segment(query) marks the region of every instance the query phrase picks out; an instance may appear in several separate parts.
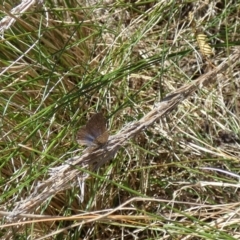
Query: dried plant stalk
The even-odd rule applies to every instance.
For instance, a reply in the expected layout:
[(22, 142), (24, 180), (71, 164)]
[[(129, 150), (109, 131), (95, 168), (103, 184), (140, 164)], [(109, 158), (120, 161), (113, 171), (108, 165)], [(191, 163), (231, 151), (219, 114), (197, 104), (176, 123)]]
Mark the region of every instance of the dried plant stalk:
[(22, 0), (20, 4), (15, 7), (9, 12), (6, 9), (2, 8), (3, 11), (7, 14), (0, 22), (0, 34), (2, 34), (14, 24), (17, 20), (21, 21), (20, 16), (27, 11), (30, 7), (35, 6), (42, 4), (42, 0)]

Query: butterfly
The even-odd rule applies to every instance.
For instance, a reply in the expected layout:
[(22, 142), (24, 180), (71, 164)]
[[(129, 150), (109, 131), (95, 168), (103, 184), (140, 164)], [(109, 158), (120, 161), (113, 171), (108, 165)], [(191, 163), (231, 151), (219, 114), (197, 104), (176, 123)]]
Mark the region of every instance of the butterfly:
[(89, 147), (99, 147), (103, 145), (107, 142), (109, 137), (109, 133), (106, 126), (106, 120), (101, 112), (94, 114), (87, 123), (86, 125), (81, 128), (77, 134), (77, 142), (81, 145), (85, 145)]

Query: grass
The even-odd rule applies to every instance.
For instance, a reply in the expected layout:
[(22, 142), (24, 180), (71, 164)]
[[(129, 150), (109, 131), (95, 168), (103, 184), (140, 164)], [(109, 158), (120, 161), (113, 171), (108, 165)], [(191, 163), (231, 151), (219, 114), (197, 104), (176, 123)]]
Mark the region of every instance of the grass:
[[(239, 205), (238, 179), (217, 171), (204, 170), (200, 167), (209, 167), (221, 169), (237, 174), (239, 169), (239, 64), (213, 79), (209, 85), (194, 93), (167, 116), (136, 136), (117, 152), (115, 157), (96, 172), (92, 172), (86, 182), (84, 201), (79, 201), (80, 187), (73, 184), (71, 189), (56, 193), (31, 212), (25, 212), (28, 216), (22, 216), (12, 222), (14, 227), (10, 227), (9, 215), (17, 205), (27, 199), (41, 183), (49, 178), (49, 169), (61, 165), (67, 159), (80, 154), (84, 148), (77, 144), (76, 135), (80, 127), (84, 125), (93, 113), (102, 111), (108, 122), (108, 127), (112, 136), (129, 123), (143, 117), (166, 95), (193, 81), (219, 64), (233, 52), (234, 47), (239, 46), (239, 16), (240, 2), (232, 0), (223, 2), (210, 1), (208, 5), (201, 1), (162, 1), (110, 2), (100, 1), (96, 4), (87, 5), (66, 1), (59, 2), (45, 1), (43, 6), (28, 8), (23, 15), (17, 15), (18, 20), (5, 30), (1, 43), (0, 57), (1, 61), (0, 100), (1, 119), (0, 156), (0, 180), (1, 186), (0, 203), (2, 220), (0, 234), (1, 238), (24, 239), (149, 239), (239, 239), (240, 234), (238, 213)], [(196, 41), (197, 34), (206, 34), (208, 41), (201, 46), (214, 48), (215, 54), (207, 57)], [(11, 1), (5, 1), (1, 13), (2, 17), (14, 7)], [(193, 13), (193, 21), (189, 21), (188, 12)], [(18, 226), (19, 221), (29, 221)]]

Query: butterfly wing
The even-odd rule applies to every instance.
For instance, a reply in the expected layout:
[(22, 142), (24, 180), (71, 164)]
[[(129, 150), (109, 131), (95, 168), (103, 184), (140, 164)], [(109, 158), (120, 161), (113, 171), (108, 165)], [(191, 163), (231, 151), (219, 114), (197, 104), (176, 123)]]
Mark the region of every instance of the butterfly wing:
[(109, 132), (106, 130), (105, 132), (98, 137), (96, 138), (94, 142), (95, 142), (99, 145), (104, 145), (108, 140), (109, 136)]
[(78, 143), (82, 145), (92, 146), (96, 145), (99, 146), (104, 144), (107, 142), (109, 135), (106, 125), (106, 121), (102, 113), (97, 113), (92, 116), (92, 117), (84, 127), (79, 130), (77, 138)]
[(86, 126), (83, 127), (78, 131), (77, 136), (77, 141), (80, 145), (91, 146), (95, 138), (95, 137), (89, 134), (86, 128)]

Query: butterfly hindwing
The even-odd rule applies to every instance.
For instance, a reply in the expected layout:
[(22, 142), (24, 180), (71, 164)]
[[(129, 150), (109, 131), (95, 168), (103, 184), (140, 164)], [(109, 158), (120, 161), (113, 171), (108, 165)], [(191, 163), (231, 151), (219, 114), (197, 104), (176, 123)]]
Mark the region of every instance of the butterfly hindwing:
[(82, 127), (79, 131), (77, 135), (77, 141), (80, 145), (84, 145), (89, 146), (91, 145), (95, 138), (95, 137), (89, 134), (86, 128), (86, 126)]

